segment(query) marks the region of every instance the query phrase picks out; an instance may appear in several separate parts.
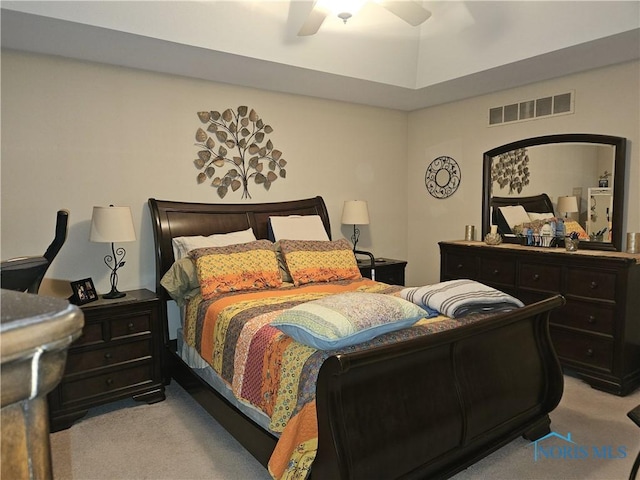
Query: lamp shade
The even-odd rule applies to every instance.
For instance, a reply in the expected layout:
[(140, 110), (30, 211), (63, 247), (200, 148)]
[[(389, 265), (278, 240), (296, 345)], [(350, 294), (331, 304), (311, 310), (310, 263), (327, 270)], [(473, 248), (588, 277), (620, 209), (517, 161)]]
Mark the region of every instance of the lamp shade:
[(129, 207), (124, 207), (112, 206), (104, 207), (94, 206), (93, 210), (90, 234), (90, 241), (106, 243), (135, 241), (136, 239), (131, 212)]
[(369, 215), (366, 201), (358, 200), (353, 200), (349, 201), (345, 201), (344, 203), (341, 221), (342, 224), (365, 225), (369, 225)]
[(577, 197), (575, 196), (564, 196), (558, 197), (557, 210), (561, 213), (574, 213), (580, 211), (578, 210)]

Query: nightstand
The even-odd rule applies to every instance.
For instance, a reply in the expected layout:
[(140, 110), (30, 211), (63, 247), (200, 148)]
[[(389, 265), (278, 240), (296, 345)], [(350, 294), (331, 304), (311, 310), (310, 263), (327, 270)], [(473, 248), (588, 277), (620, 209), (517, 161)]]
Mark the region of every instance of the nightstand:
[[(400, 285), (404, 286), (405, 282), (405, 268), (407, 264), (406, 261), (383, 258), (376, 258), (375, 263), (375, 280), (379, 282), (396, 285)], [(363, 259), (358, 258), (358, 267), (362, 275), (368, 278), (372, 278), (371, 271), (371, 263), (369, 258)]]
[(128, 397), (149, 403), (165, 400), (164, 385), (162, 380), (160, 352), (162, 342), (159, 309), (159, 298), (148, 289), (127, 291), (124, 298), (109, 300), (101, 299), (81, 306), (85, 321), (82, 335), (69, 348), (66, 365), (61, 383), (48, 395), (50, 426), (52, 432), (68, 428), (77, 420), (85, 415), (89, 408)]

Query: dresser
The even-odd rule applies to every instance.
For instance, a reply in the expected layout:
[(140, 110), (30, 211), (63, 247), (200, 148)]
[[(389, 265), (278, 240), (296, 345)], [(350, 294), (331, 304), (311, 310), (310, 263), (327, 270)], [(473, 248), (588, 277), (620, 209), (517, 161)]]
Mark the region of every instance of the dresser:
[(405, 286), (405, 268), (407, 264), (406, 261), (382, 258), (375, 259), (374, 275), (372, 275), (371, 263), (370, 259), (358, 259), (358, 267), (363, 277), (370, 278), (374, 276), (376, 281), (393, 285)]
[(550, 333), (563, 369), (581, 378), (595, 388), (619, 395), (626, 395), (640, 385), (640, 255), (590, 250), (568, 252), (562, 248), (540, 248), (509, 244), (490, 246), (480, 242), (455, 241), (440, 242), (441, 264), (441, 281), (463, 278), (474, 279), (513, 295), (528, 304), (558, 293), (568, 300), (565, 306), (552, 312), (550, 318)]
[(85, 326), (81, 337), (72, 344), (68, 353), (67, 362), (61, 382), (48, 396), (51, 432), (70, 427), (74, 422), (86, 414), (89, 408), (128, 397), (149, 403), (154, 403), (165, 399), (160, 360), (161, 332), (158, 297), (151, 291), (140, 289), (126, 292), (126, 297), (112, 300), (100, 300), (80, 306), (84, 314)]

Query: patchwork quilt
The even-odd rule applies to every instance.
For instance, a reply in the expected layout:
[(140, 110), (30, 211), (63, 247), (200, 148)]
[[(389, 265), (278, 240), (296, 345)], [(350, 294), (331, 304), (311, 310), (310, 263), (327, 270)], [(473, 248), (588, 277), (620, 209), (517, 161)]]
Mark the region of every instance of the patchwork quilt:
[(316, 454), (318, 434), (315, 401), (315, 387), (320, 365), (331, 355), (375, 347), (453, 328), (480, 319), (474, 315), (455, 320), (441, 315), (434, 318), (420, 320), (411, 327), (384, 334), (366, 342), (334, 350), (319, 350), (295, 341), (271, 324), (280, 313), (297, 305), (334, 294), (349, 292), (363, 292), (380, 293), (399, 296), (403, 287), (392, 286), (362, 278), (328, 283), (314, 283), (296, 287), (288, 286), (272, 289), (222, 293), (206, 301), (198, 296), (187, 303), (183, 333), (185, 342), (193, 347), (212, 368), (230, 387), (238, 399), (264, 412), (270, 419), (269, 429), (280, 438), (269, 462), (269, 472), (276, 479), (304, 479), (308, 474)]

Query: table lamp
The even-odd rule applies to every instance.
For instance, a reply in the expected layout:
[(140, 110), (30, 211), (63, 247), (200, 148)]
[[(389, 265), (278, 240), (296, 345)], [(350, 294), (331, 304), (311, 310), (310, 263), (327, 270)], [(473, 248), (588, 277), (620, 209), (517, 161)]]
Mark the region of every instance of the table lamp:
[(358, 200), (344, 201), (341, 222), (343, 224), (353, 224), (354, 232), (351, 238), (353, 245), (353, 249), (355, 252), (357, 243), (359, 239), (360, 231), (357, 227), (357, 225), (369, 225), (369, 215), (366, 201)]
[(126, 253), (125, 249), (121, 247), (115, 249), (114, 242), (127, 242), (136, 240), (131, 212), (129, 207), (120, 207), (112, 205), (108, 207), (93, 206), (93, 210), (90, 234), (90, 241), (94, 242), (111, 243), (111, 254), (107, 254), (104, 258), (104, 262), (111, 271), (110, 277), (111, 287), (111, 291), (102, 297), (106, 299), (123, 298), (126, 294), (117, 290), (117, 283), (118, 279), (117, 270), (125, 264), (124, 260)]
[(559, 213), (565, 213), (565, 219), (568, 218), (568, 213), (575, 213), (579, 211), (577, 201), (577, 196), (563, 196), (558, 198), (557, 209)]

